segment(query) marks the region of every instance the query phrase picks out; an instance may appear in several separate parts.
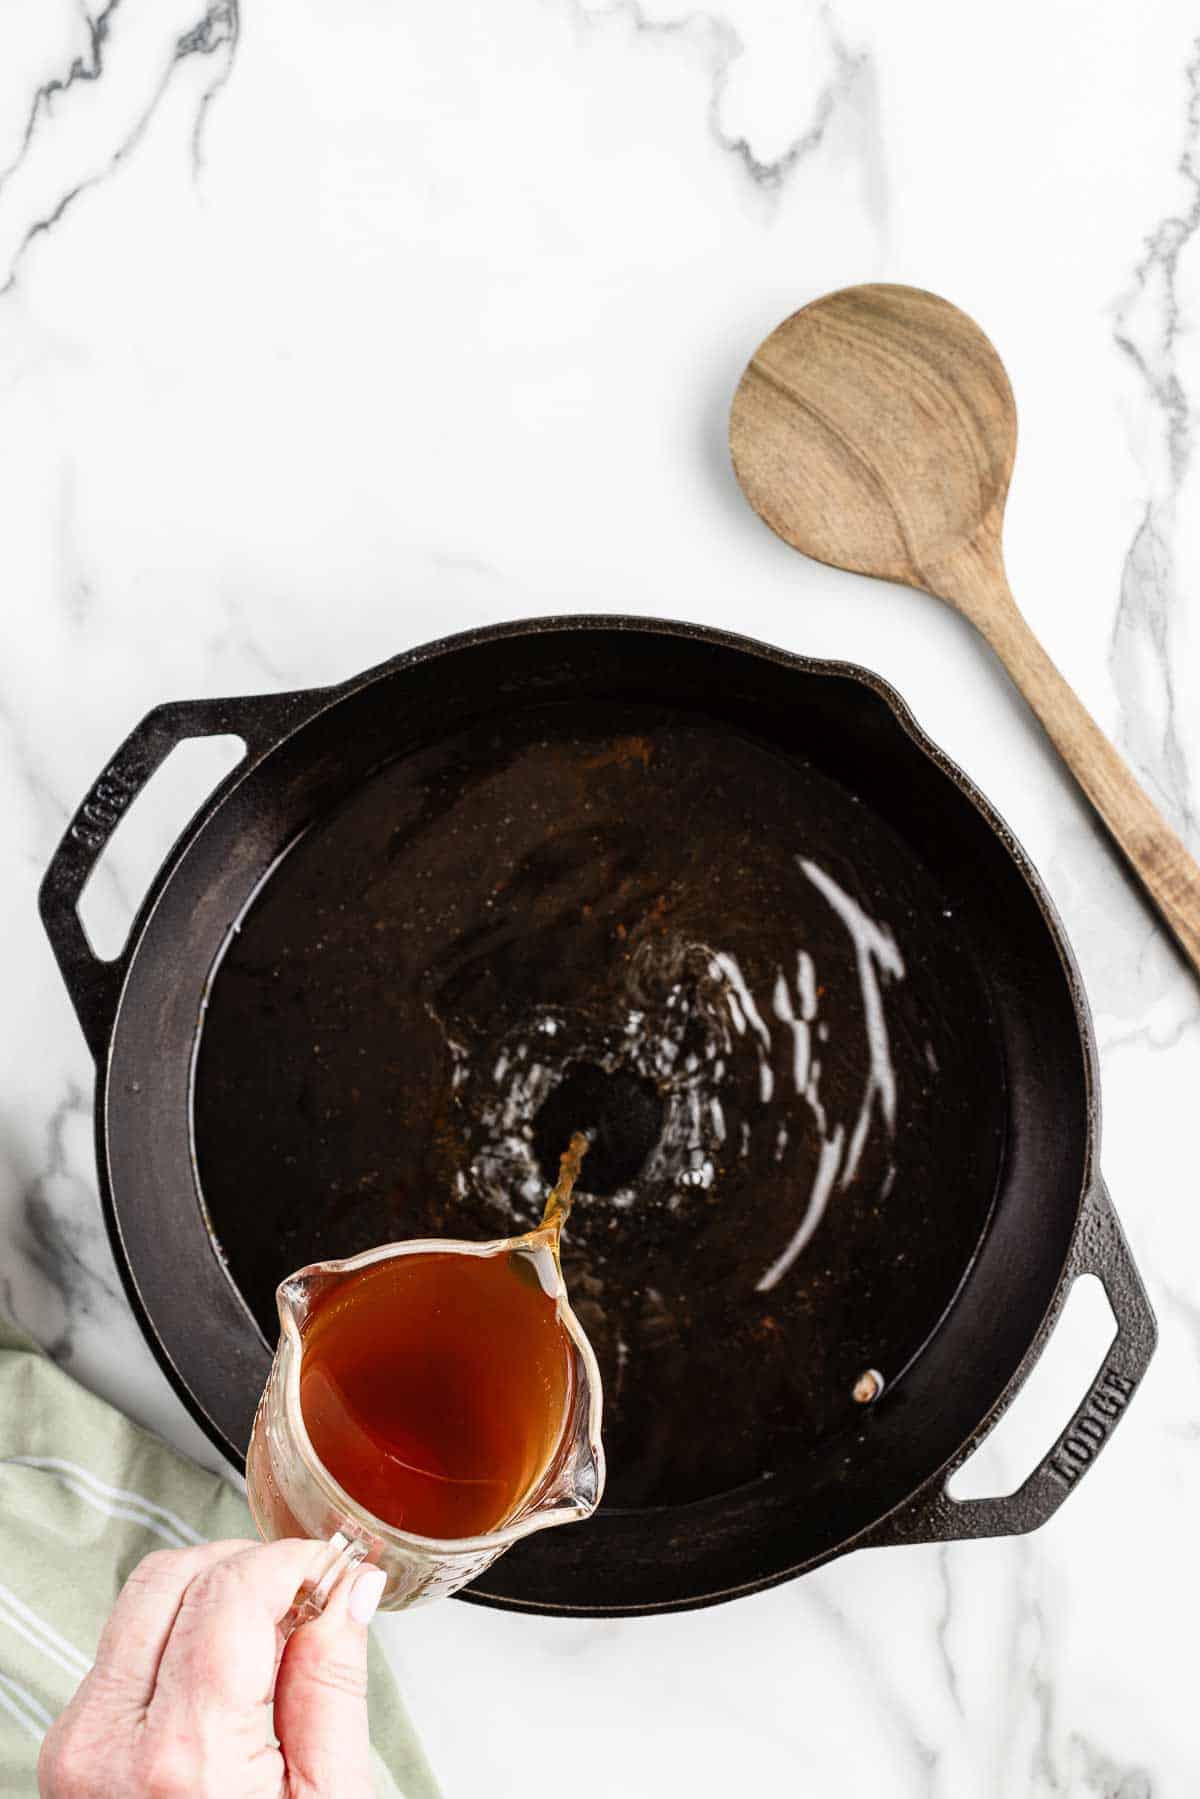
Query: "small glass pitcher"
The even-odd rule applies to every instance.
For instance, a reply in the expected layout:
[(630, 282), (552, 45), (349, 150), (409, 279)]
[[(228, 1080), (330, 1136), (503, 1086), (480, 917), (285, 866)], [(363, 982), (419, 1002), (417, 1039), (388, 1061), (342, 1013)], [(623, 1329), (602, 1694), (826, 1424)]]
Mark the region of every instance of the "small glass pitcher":
[[(599, 1505), (606, 1473), (601, 1438), (602, 1391), (595, 1355), (569, 1304), (558, 1258), (559, 1218), (549, 1212), (541, 1227), (523, 1236), (483, 1243), (438, 1239), (393, 1243), (349, 1258), (315, 1263), (286, 1278), (276, 1290), (282, 1336), (255, 1419), (246, 1466), (247, 1496), (258, 1529), (266, 1540), (297, 1536), (329, 1541), (329, 1553), (307, 1581), (284, 1625), (285, 1634), (319, 1612), (342, 1577), (359, 1562), (373, 1562), (388, 1574), (380, 1609), (396, 1611), (455, 1591), (486, 1569), (506, 1548), (535, 1531), (588, 1518)], [(392, 1526), (366, 1510), (333, 1477), (314, 1451), (301, 1410), (301, 1365), (304, 1353), (303, 1327), (317, 1302), (333, 1287), (367, 1266), (386, 1260), (433, 1253), (483, 1257), (515, 1255), (528, 1259), (543, 1290), (556, 1300), (557, 1315), (574, 1353), (573, 1401), (555, 1451), (540, 1478), (503, 1525), (483, 1535), (450, 1539), (423, 1537)]]

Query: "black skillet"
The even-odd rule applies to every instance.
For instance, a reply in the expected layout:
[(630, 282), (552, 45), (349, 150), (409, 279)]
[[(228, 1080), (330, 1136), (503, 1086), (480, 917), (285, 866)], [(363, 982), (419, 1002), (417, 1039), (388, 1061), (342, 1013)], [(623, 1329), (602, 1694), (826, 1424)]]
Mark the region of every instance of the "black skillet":
[[(565, 1258), (566, 1276), (605, 1373), (609, 1492), (595, 1521), (530, 1539), (493, 1566), (465, 1597), (510, 1607), (600, 1615), (701, 1605), (781, 1581), (853, 1547), (1025, 1532), (1047, 1519), (1094, 1460), (1146, 1370), (1155, 1321), (1098, 1172), (1095, 1050), (1077, 972), (1041, 882), (1001, 821), (877, 677), (688, 625), (576, 616), (482, 630), (419, 649), (334, 689), (160, 706), (126, 740), (77, 813), (44, 879), (41, 914), (97, 1065), (96, 1142), (103, 1207), (133, 1307), (172, 1384), (213, 1441), (240, 1463), (275, 1335), (272, 1289), (294, 1266), (407, 1236), (503, 1236), (532, 1222), (565, 1131), (587, 1125), (596, 1135)], [(1037, 1469), (1012, 1497), (955, 1503), (945, 1482), (1010, 1402), (1042, 1349), (1073, 1280), (1085, 1271), (1102, 1278), (1119, 1328), (1090, 1392)], [(165, 863), (116, 962), (94, 957), (77, 918), (77, 900), (117, 821), (176, 743), (228, 731), (245, 738), (247, 757), (193, 819)], [(882, 1397), (864, 1407), (854, 1393), (866, 1369), (883, 1376)]]

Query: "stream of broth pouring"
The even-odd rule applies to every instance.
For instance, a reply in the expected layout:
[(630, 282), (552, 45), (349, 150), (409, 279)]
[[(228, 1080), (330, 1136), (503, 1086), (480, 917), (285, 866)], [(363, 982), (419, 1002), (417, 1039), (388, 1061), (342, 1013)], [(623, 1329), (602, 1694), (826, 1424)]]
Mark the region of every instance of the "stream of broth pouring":
[[(300, 1402), (313, 1448), (334, 1478), (360, 1504), (385, 1522), (423, 1536), (445, 1539), (485, 1534), (513, 1518), (541, 1483), (560, 1443), (574, 1395), (574, 1359), (554, 1290), (548, 1291), (526, 1246), (487, 1256), (432, 1252), (398, 1257), (365, 1267), (318, 1305), (305, 1327)], [(537, 1235), (558, 1264), (560, 1239), (589, 1139), (577, 1132), (565, 1153)]]
[(577, 1132), (572, 1135), (567, 1150), (561, 1155), (559, 1178), (547, 1198), (542, 1219), (542, 1229), (552, 1229), (554, 1250), (557, 1257), (561, 1231), (569, 1216), (573, 1203), (575, 1186), (580, 1176), (583, 1159), (589, 1147), (589, 1140), (585, 1133)]

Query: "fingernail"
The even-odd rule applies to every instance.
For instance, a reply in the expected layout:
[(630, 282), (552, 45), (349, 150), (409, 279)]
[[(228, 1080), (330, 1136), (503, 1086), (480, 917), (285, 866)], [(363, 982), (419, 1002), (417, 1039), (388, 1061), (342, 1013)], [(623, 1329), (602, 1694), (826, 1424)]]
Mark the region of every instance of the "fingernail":
[(366, 1567), (357, 1574), (351, 1592), (348, 1609), (353, 1620), (364, 1627), (369, 1624), (377, 1609), (385, 1588), (387, 1577), (385, 1571), (377, 1567)]

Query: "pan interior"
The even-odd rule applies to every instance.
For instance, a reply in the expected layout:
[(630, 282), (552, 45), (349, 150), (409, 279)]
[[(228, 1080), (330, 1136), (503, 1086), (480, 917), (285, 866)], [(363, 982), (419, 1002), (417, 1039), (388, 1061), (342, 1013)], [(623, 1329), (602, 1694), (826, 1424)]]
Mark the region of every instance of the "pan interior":
[(1002, 1168), (1007, 1110), (1002, 1054), (987, 992), (950, 900), (895, 830), (812, 760), (709, 714), (644, 703), (531, 705), (480, 721), (387, 762), (305, 830), (259, 889), (215, 969), (195, 1065), (192, 1131), (205, 1204), (227, 1268), (269, 1341), (275, 1338), (274, 1286), (300, 1264), (411, 1236), (497, 1237), (526, 1229), (540, 1215), (551, 1139), (573, 1106), (596, 1135), (595, 1189), (585, 1168), (565, 1247), (563, 1271), (604, 1373), (610, 1509), (680, 1505), (772, 1476), (862, 1420), (852, 1389), (866, 1367), (899, 1382), (948, 1307), (984, 1234)]

